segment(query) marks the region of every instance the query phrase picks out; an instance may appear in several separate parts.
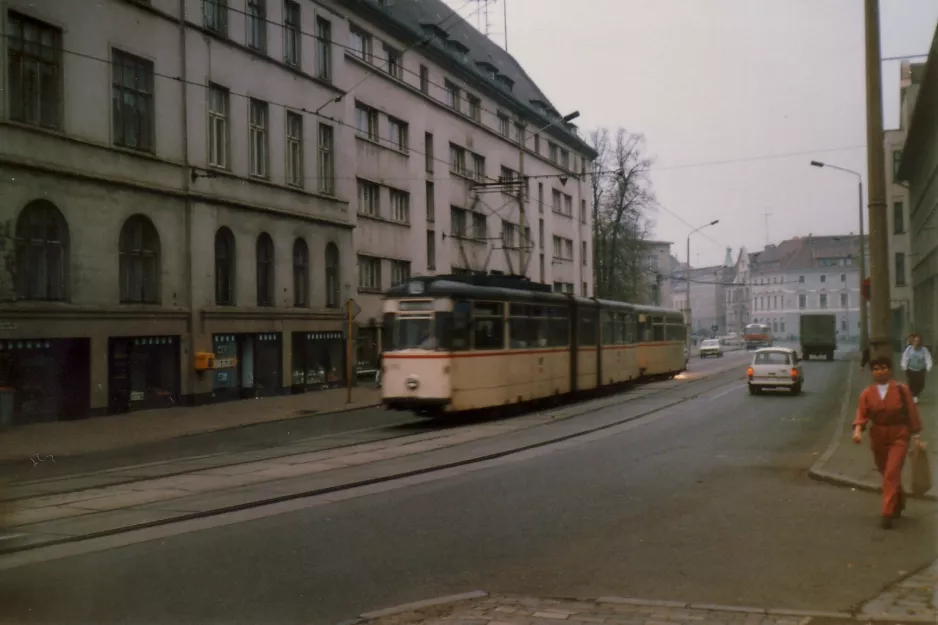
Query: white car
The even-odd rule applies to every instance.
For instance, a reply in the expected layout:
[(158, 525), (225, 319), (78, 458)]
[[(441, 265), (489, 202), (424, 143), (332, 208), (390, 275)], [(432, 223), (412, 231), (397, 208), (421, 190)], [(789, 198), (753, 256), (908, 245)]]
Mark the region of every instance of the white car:
[(784, 388), (796, 395), (801, 392), (804, 381), (804, 372), (796, 352), (792, 349), (780, 347), (769, 347), (756, 350), (754, 354), (750, 365), (747, 371), (748, 387), (750, 393), (756, 395), (768, 388)]
[(699, 352), (701, 358), (710, 357), (708, 356), (723, 357), (723, 352), (722, 345), (719, 339), (706, 339), (701, 344)]

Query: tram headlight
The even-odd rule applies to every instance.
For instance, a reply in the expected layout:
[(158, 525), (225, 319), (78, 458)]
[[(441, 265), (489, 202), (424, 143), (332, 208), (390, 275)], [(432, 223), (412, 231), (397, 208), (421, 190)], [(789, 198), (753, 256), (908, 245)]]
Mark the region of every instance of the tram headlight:
[(419, 382), (416, 376), (410, 376), (406, 381), (406, 385), (409, 390), (415, 390), (419, 387)]

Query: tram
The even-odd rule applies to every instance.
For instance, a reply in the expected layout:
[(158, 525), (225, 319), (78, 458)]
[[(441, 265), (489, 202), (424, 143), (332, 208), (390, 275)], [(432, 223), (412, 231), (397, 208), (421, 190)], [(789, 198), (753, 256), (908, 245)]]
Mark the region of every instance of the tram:
[(685, 325), (680, 311), (551, 292), (548, 286), (515, 277), (483, 275), (418, 277), (390, 289), (384, 301), (382, 377), (382, 401), (388, 409), (413, 411), (429, 416), (498, 407), (599, 390), (645, 378), (672, 377), (685, 369)]

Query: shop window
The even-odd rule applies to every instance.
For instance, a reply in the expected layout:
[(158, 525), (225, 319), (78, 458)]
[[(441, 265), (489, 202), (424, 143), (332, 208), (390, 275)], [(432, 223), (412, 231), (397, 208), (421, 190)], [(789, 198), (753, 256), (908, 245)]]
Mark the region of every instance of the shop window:
[(345, 383), (345, 343), (342, 332), (329, 331), (331, 332), (292, 332), (292, 383), (295, 391), (310, 390), (340, 386)]
[(18, 339), (14, 340), (0, 340), (0, 426), (18, 425), (80, 418), (88, 415), (90, 399), (90, 339)]
[(135, 215), (126, 220), (121, 230), (119, 244), (120, 299), (121, 303), (139, 303), (158, 304), (160, 300), (159, 286), (160, 266), (160, 242), (158, 232), (150, 219), (142, 215)]
[(27, 205), (20, 214), (16, 223), (16, 249), (14, 271), (16, 296), (20, 299), (58, 301), (64, 301), (67, 296), (68, 258), (69, 236), (67, 223), (57, 207), (46, 200), (37, 200)]
[(233, 234), (229, 228), (223, 227), (217, 230), (215, 237), (215, 293), (216, 305), (234, 305), (235, 266), (235, 240)]
[(178, 399), (179, 371), (179, 342), (176, 336), (157, 337), (114, 337), (109, 340), (109, 413), (121, 413), (136, 409), (174, 406)]

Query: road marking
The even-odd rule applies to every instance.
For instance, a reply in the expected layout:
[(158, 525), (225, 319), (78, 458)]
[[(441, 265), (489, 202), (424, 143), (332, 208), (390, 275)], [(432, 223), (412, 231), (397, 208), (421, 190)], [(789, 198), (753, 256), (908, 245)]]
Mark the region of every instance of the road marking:
[(724, 390), (717, 394), (709, 397), (709, 400), (712, 401), (730, 393), (745, 388), (746, 384), (740, 384), (742, 385), (733, 386), (729, 388)]

